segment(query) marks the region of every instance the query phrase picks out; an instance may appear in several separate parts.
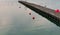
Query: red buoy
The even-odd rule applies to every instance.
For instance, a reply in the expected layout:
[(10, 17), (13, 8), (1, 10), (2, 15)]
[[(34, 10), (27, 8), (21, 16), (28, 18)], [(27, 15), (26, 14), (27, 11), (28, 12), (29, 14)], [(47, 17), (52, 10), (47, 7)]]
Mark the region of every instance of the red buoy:
[(33, 21), (35, 18), (36, 17), (32, 17)]
[(21, 8), (20, 6), (19, 8)]
[(28, 14), (31, 15), (31, 13)]
[(58, 13), (60, 12), (59, 9), (56, 9), (55, 12)]

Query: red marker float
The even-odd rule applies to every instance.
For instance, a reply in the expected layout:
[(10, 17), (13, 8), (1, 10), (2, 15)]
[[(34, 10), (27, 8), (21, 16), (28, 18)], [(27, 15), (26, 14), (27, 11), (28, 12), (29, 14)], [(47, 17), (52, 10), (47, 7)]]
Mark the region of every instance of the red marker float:
[(33, 21), (35, 18), (36, 17), (32, 17)]
[(31, 15), (31, 13), (28, 14)]
[(55, 12), (58, 13), (60, 12), (59, 9), (56, 9)]
[(19, 8), (21, 8), (20, 6)]

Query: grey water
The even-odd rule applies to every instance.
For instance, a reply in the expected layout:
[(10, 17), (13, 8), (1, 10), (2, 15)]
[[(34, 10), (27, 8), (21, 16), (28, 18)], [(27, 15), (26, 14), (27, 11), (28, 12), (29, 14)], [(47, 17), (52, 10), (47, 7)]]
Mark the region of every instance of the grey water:
[[(0, 2), (0, 35), (60, 35), (60, 27), (57, 26), (53, 23), (46, 19), (47, 19), (41, 16), (41, 15), (38, 15), (38, 14), (23, 5), (18, 3), (18, 2), (14, 1), (14, 3), (13, 2), (11, 3), (10, 2), (2, 1)], [(35, 20), (32, 19), (33, 16), (35, 16)], [(32, 13), (32, 15), (29, 15), (29, 12), (31, 12)], [(21, 6), (21, 8), (19, 8)], [(13, 3), (13, 4), (12, 3)]]

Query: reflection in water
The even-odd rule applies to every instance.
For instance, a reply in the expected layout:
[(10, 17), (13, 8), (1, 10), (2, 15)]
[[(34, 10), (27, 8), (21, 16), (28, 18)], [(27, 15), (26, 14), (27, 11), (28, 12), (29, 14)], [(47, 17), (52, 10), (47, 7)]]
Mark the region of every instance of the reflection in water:
[[(23, 4), (21, 10), (18, 6), (17, 8), (17, 5), (12, 5), (14, 6), (9, 5), (11, 6), (5, 5), (5, 6), (1, 6), (0, 11), (0, 35), (59, 35), (60, 34), (59, 31), (60, 33), (60, 28), (59, 28), (51, 22), (46, 19), (43, 17), (35, 13), (29, 9), (28, 8), (25, 12)], [(31, 16), (28, 15), (27, 14), (28, 11), (30, 11), (34, 14), (33, 15), (31, 15), (36, 17), (36, 19), (34, 20), (31, 19)]]

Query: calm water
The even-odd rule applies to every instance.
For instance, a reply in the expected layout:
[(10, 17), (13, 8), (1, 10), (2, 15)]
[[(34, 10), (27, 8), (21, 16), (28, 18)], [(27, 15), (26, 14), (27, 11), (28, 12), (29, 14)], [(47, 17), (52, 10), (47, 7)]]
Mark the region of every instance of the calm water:
[[(60, 35), (60, 27), (58, 27), (54, 24), (43, 17), (37, 14), (33, 11), (27, 8), (27, 9), (26, 11), (26, 7), (25, 7), (22, 5), (16, 2), (16, 3), (13, 4), (9, 3), (9, 6), (7, 2), (6, 4), (4, 3), (0, 4), (1, 5), (0, 8), (0, 35)], [(35, 16), (36, 19), (34, 20), (32, 20), (32, 16)], [(27, 13), (31, 12), (33, 14), (31, 16)], [(21, 6), (21, 8), (18, 7)]]

